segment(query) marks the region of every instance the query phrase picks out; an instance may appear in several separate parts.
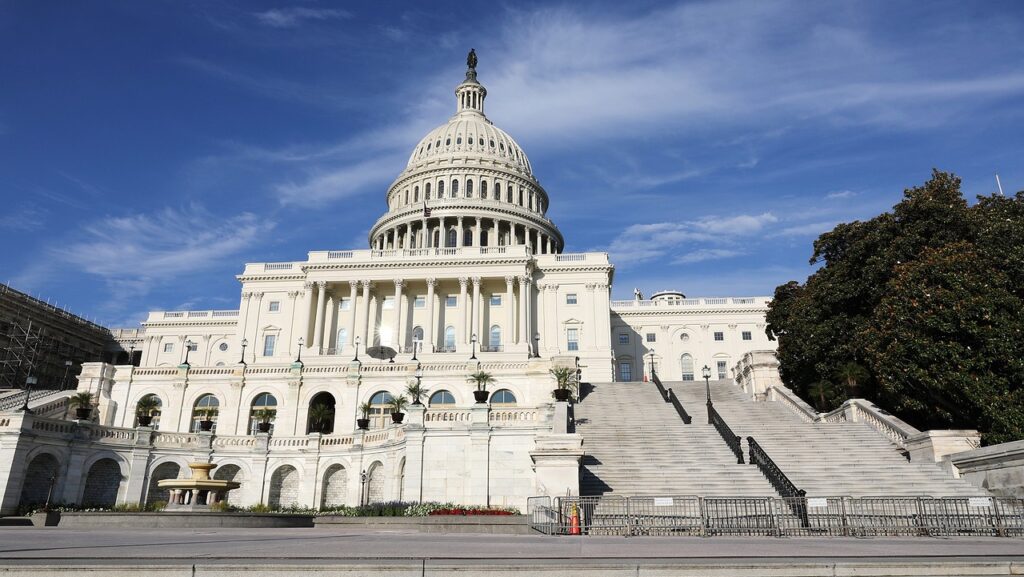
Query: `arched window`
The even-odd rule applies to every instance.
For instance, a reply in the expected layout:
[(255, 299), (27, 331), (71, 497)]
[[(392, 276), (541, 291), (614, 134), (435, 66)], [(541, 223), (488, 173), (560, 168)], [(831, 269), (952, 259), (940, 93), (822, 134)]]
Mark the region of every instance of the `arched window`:
[(437, 198), (444, 198), (444, 195), (445, 185), (444, 181), (440, 181), (438, 182), (437, 193)]
[(511, 204), (512, 202), (513, 204), (513, 186), (510, 184), (508, 184), (506, 189), (507, 197), (507, 202)]
[(456, 179), (452, 180), (451, 193), (452, 198), (456, 198), (458, 197), (459, 187), (459, 181)]
[(513, 393), (507, 389), (502, 389), (495, 392), (491, 397), (491, 406), (514, 406), (517, 401)]
[(443, 405), (454, 405), (456, 402), (453, 395), (447, 390), (441, 390), (434, 393), (430, 396), (429, 403), (430, 406)]
[(633, 380), (633, 364), (631, 359), (620, 359), (618, 362), (618, 381), (623, 382), (629, 382)]
[(407, 188), (404, 193), (404, 204), (408, 205), (409, 203), (409, 191)]
[(347, 328), (342, 328), (338, 330), (336, 344), (336, 348), (339, 352), (347, 346), (348, 337)]
[(422, 352), (422, 345), (424, 337), (424, 332), (422, 326), (415, 326), (412, 332), (413, 346), (417, 348), (414, 349), (418, 352)]
[(519, 190), (518, 201), (519, 206), (524, 206), (524, 193), (522, 188), (520, 186)]
[(682, 381), (694, 381), (694, 365), (693, 358), (690, 354), (684, 353), (681, 357)]
[(456, 344), (455, 328), (453, 326), (449, 326), (445, 328), (444, 337), (444, 348), (446, 352), (454, 352)]
[(148, 415), (151, 419), (149, 426), (154, 429), (158, 429), (160, 420), (162, 402), (158, 396), (154, 394), (147, 394), (139, 400), (137, 404), (136, 413), (135, 425), (139, 426), (139, 417)]
[(490, 327), (488, 345), (491, 351), (500, 351), (502, 343), (501, 340), (501, 327), (498, 325), (494, 325)]
[(419, 186), (415, 186), (414, 189), (414, 197), (413, 202), (419, 202)]
[(379, 391), (372, 396), (370, 400), (371, 409), (369, 413), (372, 428), (384, 428), (391, 422), (390, 415), (392, 411), (391, 403), (393, 399), (392, 395), (385, 391)]
[(457, 229), (449, 229), (446, 240), (446, 247), (457, 247), (458, 233)]
[(488, 194), (487, 181), (482, 179), (481, 184), (481, 197), (482, 199), (486, 199), (488, 198)]
[(269, 424), (272, 430), (273, 424), (276, 417), (277, 405), (276, 397), (269, 393), (261, 393), (255, 397), (251, 405), (249, 425), (249, 434), (255, 434), (259, 429), (259, 423), (265, 423)]
[(426, 183), (425, 186), (425, 194), (424, 199), (426, 200), (430, 200), (431, 198), (431, 183)]
[(209, 420), (214, 421), (213, 430), (216, 430), (216, 425), (219, 403), (218, 399), (213, 394), (205, 394), (198, 398), (193, 406), (191, 432), (199, 432), (201, 429), (199, 425), (200, 421)]
[(325, 391), (317, 394), (310, 400), (307, 418), (307, 433), (312, 432), (318, 432), (324, 434), (329, 434), (333, 432), (336, 401), (333, 395)]
[(474, 184), (472, 179), (467, 179), (466, 184), (466, 198), (472, 198), (473, 196), (473, 184)]
[(456, 140), (456, 144), (462, 144), (462, 139), (461, 135), (458, 135)]

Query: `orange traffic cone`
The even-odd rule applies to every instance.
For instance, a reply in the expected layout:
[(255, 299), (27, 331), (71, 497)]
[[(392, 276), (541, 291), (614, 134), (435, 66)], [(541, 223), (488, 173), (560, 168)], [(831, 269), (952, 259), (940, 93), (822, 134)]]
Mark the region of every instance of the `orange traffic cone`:
[(581, 535), (580, 522), (578, 509), (575, 503), (572, 507), (570, 519), (570, 524), (569, 535)]

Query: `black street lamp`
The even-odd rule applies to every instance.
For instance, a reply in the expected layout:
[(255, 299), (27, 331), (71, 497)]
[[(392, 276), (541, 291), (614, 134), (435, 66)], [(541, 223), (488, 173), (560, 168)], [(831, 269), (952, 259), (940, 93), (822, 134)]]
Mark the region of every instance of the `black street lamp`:
[(134, 359), (135, 341), (133, 340), (130, 346), (129, 357), (129, 365), (135, 366), (134, 365)]
[(359, 360), (358, 355), (358, 351), (360, 343), (360, 337), (356, 336), (354, 341), (355, 347), (355, 353), (353, 361), (358, 362)]
[(706, 384), (706, 404), (708, 412), (708, 423), (711, 424), (712, 420), (711, 414), (713, 409), (712, 399), (711, 398), (709, 381), (711, 374), (711, 370), (706, 364), (702, 369), (702, 376), (704, 377)]
[(246, 365), (245, 356), (245, 350), (248, 344), (247, 338), (243, 338), (241, 342), (241, 356), (239, 364)]
[[(421, 382), (423, 371), (420, 365), (417, 363), (417, 367), (414, 373), (415, 379), (416, 377), (417, 390), (420, 390)], [(417, 395), (415, 399), (413, 404), (420, 404), (419, 395)]]
[(360, 506), (365, 505), (366, 495), (366, 485), (368, 478), (367, 472), (364, 469), (360, 474), (361, 489), (360, 496)]
[(190, 367), (189, 358), (189, 354), (191, 351), (193, 346), (197, 344), (188, 339), (184, 344), (186, 348), (185, 351), (185, 358), (182, 366)]
[(535, 345), (534, 352), (534, 358), (540, 358), (539, 349), (539, 342), (541, 337), (540, 333), (535, 333), (534, 337), (533, 337)]
[(29, 404), (30, 396), (33, 388), (38, 382), (36, 377), (31, 375), (26, 378), (26, 390), (25, 399), (23, 405), (20, 409), (23, 413), (28, 414), (33, 414), (33, 411), (30, 409)]
[(417, 356), (417, 351), (419, 347), (419, 341), (413, 340), (412, 349), (413, 347), (413, 353), (412, 360), (414, 361), (418, 361)]
[(61, 390), (65, 390), (66, 388), (67, 379), (70, 369), (73, 364), (73, 360), (67, 359), (69, 360), (65, 360), (65, 372), (62, 378)]
[(298, 347), (296, 363), (301, 364), (302, 363), (301, 358), (301, 354), (302, 348), (304, 344), (304, 339), (303, 337), (299, 337), (298, 342)]
[(471, 337), (472, 353), (470, 360), (477, 360), (475, 353), (476, 348), (477, 336), (474, 332)]
[(654, 348), (649, 349), (650, 355), (650, 372), (652, 383), (654, 379), (655, 369), (655, 352)]

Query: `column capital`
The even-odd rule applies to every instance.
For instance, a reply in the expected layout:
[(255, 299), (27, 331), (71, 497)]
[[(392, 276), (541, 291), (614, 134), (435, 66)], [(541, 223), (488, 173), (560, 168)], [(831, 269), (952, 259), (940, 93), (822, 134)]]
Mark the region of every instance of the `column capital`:
[(466, 289), (469, 282), (469, 278), (467, 277), (459, 277), (458, 280), (460, 287), (460, 289), (464, 290)]
[(324, 291), (325, 290), (327, 285), (327, 281), (317, 281), (316, 283), (320, 291)]
[(403, 279), (394, 279), (394, 283), (396, 290), (399, 290), (403, 288), (407, 285), (406, 281)]
[(474, 286), (474, 288), (478, 288), (481, 283), (481, 277), (477, 276), (475, 276), (471, 278), (471, 280)]
[(250, 291), (242, 291), (241, 296), (243, 300), (249, 300), (253, 295), (254, 294)]
[(252, 293), (252, 294), (256, 299), (258, 301), (262, 300), (264, 293), (261, 291), (257, 291)]
[(432, 288), (437, 286), (438, 282), (437, 278), (432, 277), (428, 277), (430, 278), (425, 279), (427, 286)]
[(367, 280), (360, 280), (358, 281), (357, 281), (361, 287), (365, 290), (370, 290), (374, 288), (374, 284), (373, 281)]
[(287, 294), (289, 298), (289, 299), (293, 300), (297, 298), (299, 296), (303, 294), (302, 291), (289, 291)]
[(513, 275), (507, 275), (504, 277), (507, 284), (507, 285), (511, 285), (515, 283), (517, 277)]
[(532, 281), (532, 279), (528, 276), (524, 275), (519, 277), (519, 281), (520, 285), (525, 287), (525, 286), (529, 285)]
[(546, 285), (547, 290), (551, 292), (555, 292), (558, 290), (559, 286), (560, 285), (552, 283)]
[(308, 281), (304, 282), (303, 286), (305, 290), (311, 290), (315, 285), (315, 283), (311, 281)]

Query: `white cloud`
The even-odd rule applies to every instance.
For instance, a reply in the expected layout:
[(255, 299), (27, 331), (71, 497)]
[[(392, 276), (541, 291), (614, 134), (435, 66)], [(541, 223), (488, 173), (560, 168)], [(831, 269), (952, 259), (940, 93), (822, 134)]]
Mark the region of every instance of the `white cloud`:
[(4, 214), (0, 214), (0, 230), (7, 230), (13, 232), (29, 232), (41, 229), (44, 225), (47, 212), (43, 209), (33, 204), (23, 203), (15, 207), (8, 207)]
[(627, 266), (669, 257), (676, 264), (733, 257), (742, 254), (742, 249), (734, 245), (736, 239), (759, 234), (765, 227), (779, 220), (772, 214), (767, 212), (758, 215), (709, 216), (690, 222), (679, 223), (667, 222), (631, 225), (616, 237), (607, 248), (613, 261)]
[(691, 251), (676, 257), (673, 261), (674, 264), (690, 264), (704, 261), (725, 259), (743, 255), (744, 251), (735, 249), (713, 248), (705, 248)]
[(258, 21), (265, 25), (276, 28), (295, 28), (308, 21), (319, 21), (350, 18), (352, 14), (346, 10), (299, 7), (289, 7), (287, 8), (273, 9), (253, 14)]
[(830, 192), (824, 197), (829, 200), (842, 199), (850, 198), (857, 195), (859, 193), (849, 190), (843, 190), (837, 191)]
[(275, 224), (250, 213), (242, 213), (222, 219), (195, 205), (182, 210), (167, 208), (155, 214), (139, 214), (126, 217), (106, 217), (83, 227), (77, 239), (51, 251), (52, 258), (61, 264), (102, 278), (115, 296), (120, 298), (145, 294), (156, 287), (179, 281), (184, 276), (205, 272), (236, 261), (238, 254), (264, 240), (264, 236)]
[(284, 205), (313, 206), (321, 205), (326, 202), (354, 196), (371, 191), (381, 192), (400, 169), (402, 158), (394, 155), (385, 155), (342, 166), (326, 171), (315, 170), (300, 180), (282, 183), (275, 186), (280, 203)]
[(837, 225), (837, 221), (822, 221), (786, 227), (770, 235), (772, 237), (788, 237), (817, 236), (825, 232), (833, 229)]

